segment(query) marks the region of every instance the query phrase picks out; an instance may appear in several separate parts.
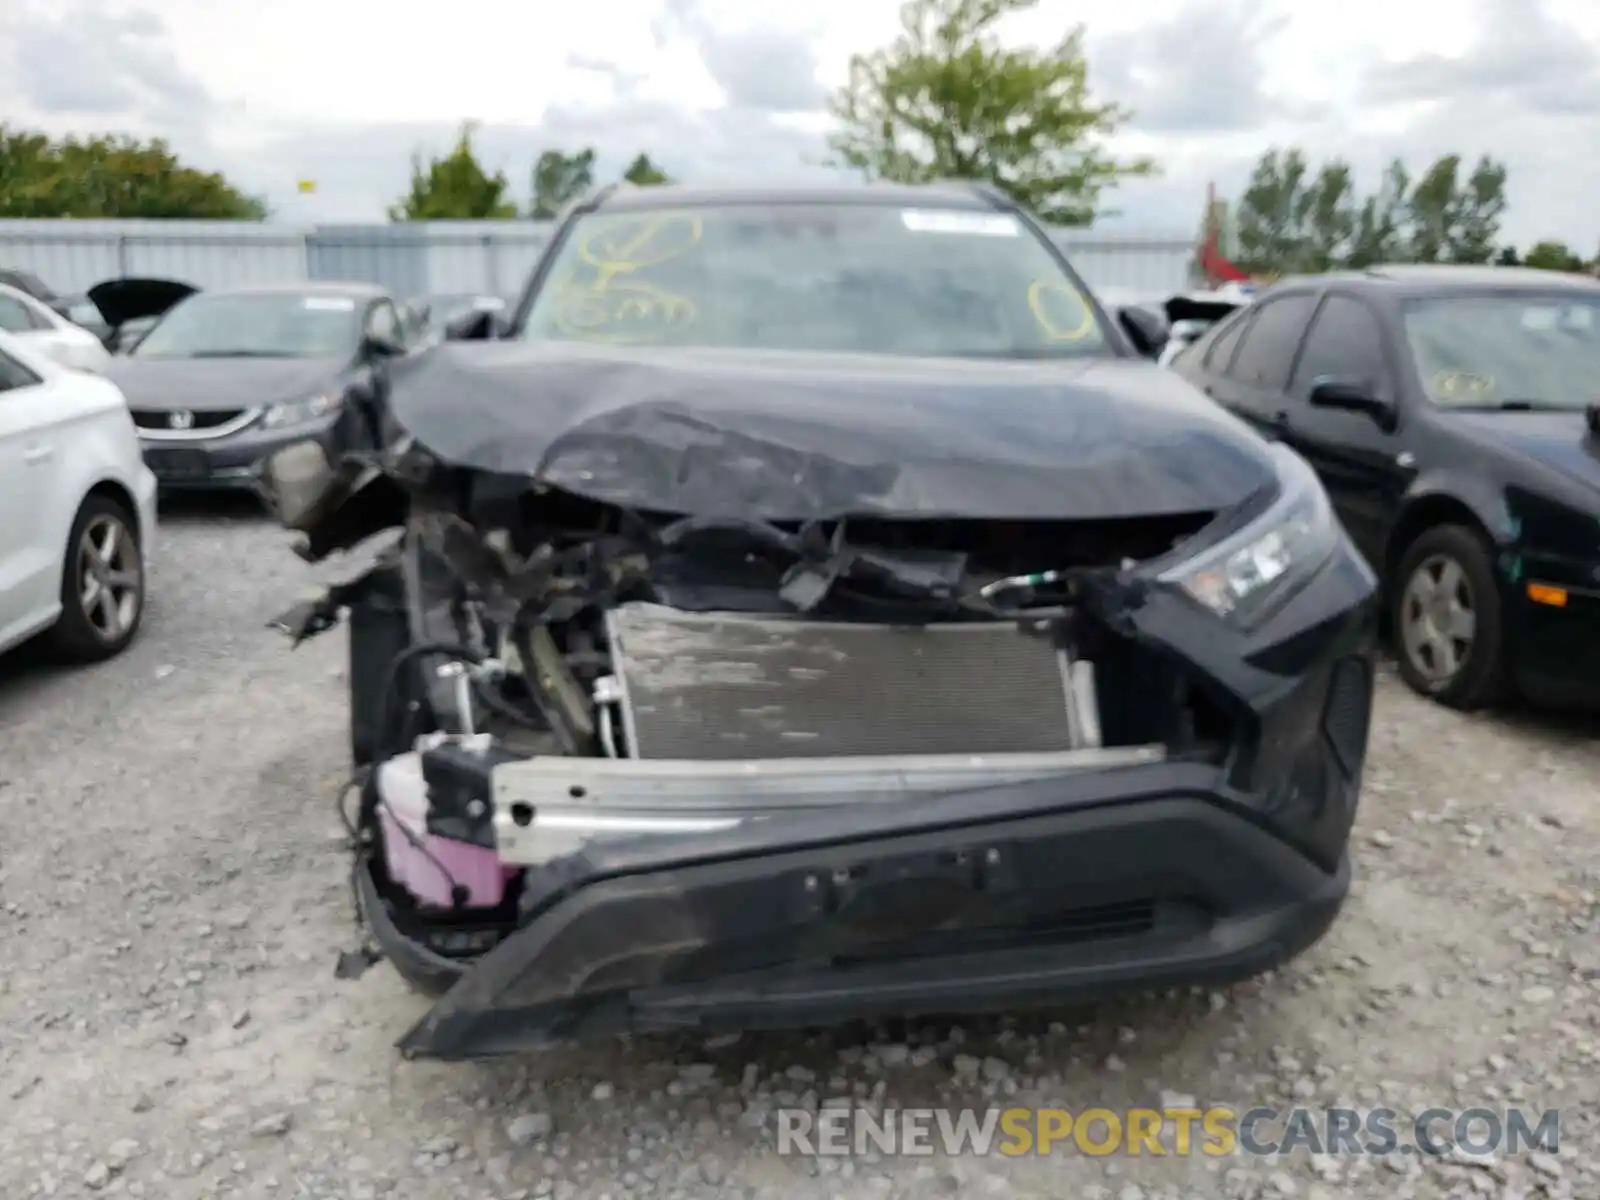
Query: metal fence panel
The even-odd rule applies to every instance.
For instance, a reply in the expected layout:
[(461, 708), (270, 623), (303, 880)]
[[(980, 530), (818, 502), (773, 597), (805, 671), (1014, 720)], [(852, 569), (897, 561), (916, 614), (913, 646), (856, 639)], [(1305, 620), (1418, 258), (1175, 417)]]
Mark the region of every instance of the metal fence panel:
[(1195, 251), (1191, 238), (1169, 235), (1111, 234), (1080, 230), (1058, 230), (1053, 233), (1054, 239), (1092, 290), (1112, 290), (1153, 297), (1186, 290), (1189, 286), (1189, 269)]
[[(53, 221), (0, 221), (0, 266), (29, 269), (62, 293), (79, 292), (105, 279), (132, 274), (179, 278), (203, 288), (307, 278), (360, 280), (381, 284), (404, 296), (433, 292), (485, 291), (507, 296), (517, 293), (549, 236), (551, 223), (524, 221), (490, 222), (456, 221), (377, 225), (302, 226), (227, 222), (57, 220)], [(1193, 240), (1183, 235), (1063, 229), (1053, 235), (1092, 289), (1151, 295), (1185, 289)]]
[(329, 225), (316, 227), (308, 236), (308, 258), (312, 278), (323, 280), (358, 281), (380, 284), (403, 298), (428, 291), (428, 235), (425, 229), (408, 226)]
[(306, 230), (294, 226), (229, 222), (50, 220), (0, 220), (0, 266), (30, 270), (63, 295), (76, 293), (106, 279), (127, 276), (152, 276), (180, 279), (204, 288), (305, 278), (306, 274)]

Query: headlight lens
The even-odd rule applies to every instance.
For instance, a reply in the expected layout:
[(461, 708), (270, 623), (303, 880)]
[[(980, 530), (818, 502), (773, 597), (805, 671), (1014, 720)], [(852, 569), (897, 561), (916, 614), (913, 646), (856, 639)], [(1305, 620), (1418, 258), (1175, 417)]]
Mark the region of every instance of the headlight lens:
[(300, 425), (312, 422), (337, 410), (341, 402), (338, 396), (320, 394), (303, 399), (271, 405), (265, 412), (262, 423), (264, 428), (274, 429)]
[(1226, 538), (1160, 572), (1158, 578), (1183, 590), (1190, 598), (1222, 617), (1244, 627), (1264, 619), (1322, 567), (1339, 544), (1340, 528), (1321, 483), (1304, 460), (1284, 446), (1274, 445), (1282, 491), (1266, 512)]

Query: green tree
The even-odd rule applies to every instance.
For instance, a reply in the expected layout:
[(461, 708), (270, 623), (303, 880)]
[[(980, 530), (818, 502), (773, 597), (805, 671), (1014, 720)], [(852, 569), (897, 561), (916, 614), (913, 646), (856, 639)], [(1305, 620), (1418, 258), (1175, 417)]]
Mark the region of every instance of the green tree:
[(161, 219), (261, 220), (268, 214), (264, 201), (239, 190), (221, 175), (185, 165), (174, 155), (166, 142), (111, 135), (58, 140), (0, 124), (0, 218)]
[(1507, 245), (1500, 250), (1494, 261), (1494, 266), (1517, 267), (1523, 265), (1521, 258), (1515, 246)]
[(1462, 156), (1452, 154), (1441, 157), (1420, 177), (1412, 191), (1407, 208), (1409, 220), (1408, 258), (1413, 262), (1486, 263), (1493, 254), (1494, 244), (1506, 206), (1504, 191), (1507, 174), (1504, 166), (1484, 156), (1466, 179), (1461, 179)]
[(572, 155), (552, 149), (540, 154), (533, 171), (530, 216), (536, 219), (553, 219), (568, 204), (588, 191), (593, 184), (594, 148), (586, 148)]
[(1410, 187), (1410, 176), (1403, 162), (1395, 158), (1385, 169), (1378, 190), (1360, 201), (1349, 251), (1344, 265), (1359, 269), (1403, 258)]
[(652, 186), (668, 184), (672, 182), (669, 176), (653, 163), (647, 154), (641, 152), (629, 165), (622, 177), (625, 182), (638, 186)]
[(456, 145), (447, 156), (433, 159), (425, 166), (420, 153), (413, 155), (410, 190), (388, 210), (391, 221), (413, 221), (455, 219), (502, 219), (516, 216), (516, 206), (505, 198), (509, 185), (504, 173), (488, 174), (477, 160), (472, 144), (476, 125), (469, 122), (462, 126)]
[(1325, 164), (1307, 189), (1303, 200), (1304, 228), (1301, 257), (1294, 269), (1311, 272), (1324, 272), (1344, 263), (1350, 255), (1358, 221), (1358, 214), (1351, 168), (1347, 162), (1335, 159)]
[(901, 32), (890, 45), (851, 58), (848, 80), (830, 102), (830, 112), (843, 128), (830, 139), (834, 164), (860, 170), (867, 178), (912, 183), (958, 178), (990, 183), (1052, 222), (1088, 226), (1100, 210), (1101, 194), (1126, 177), (1153, 174), (1156, 165), (1149, 159), (1116, 160), (1099, 142), (1123, 126), (1132, 113), (1115, 103), (1097, 102), (1090, 90), (1081, 25), (1047, 48), (1006, 49), (994, 32), (1001, 19), (1037, 8), (1039, 0), (907, 0), (900, 12)]
[(1309, 241), (1306, 219), (1309, 211), (1308, 166), (1302, 151), (1295, 148), (1284, 150), (1270, 148), (1257, 163), (1237, 207), (1237, 234), (1240, 266), (1252, 273), (1294, 271), (1305, 257)]
[(1539, 269), (1568, 272), (1577, 272), (1583, 270), (1585, 266), (1583, 260), (1564, 243), (1557, 241), (1541, 241), (1533, 246), (1524, 257), (1523, 265)]

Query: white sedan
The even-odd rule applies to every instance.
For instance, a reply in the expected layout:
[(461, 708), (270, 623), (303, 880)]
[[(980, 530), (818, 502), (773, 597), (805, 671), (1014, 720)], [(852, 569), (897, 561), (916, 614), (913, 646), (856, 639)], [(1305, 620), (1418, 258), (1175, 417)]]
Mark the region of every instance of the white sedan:
[(101, 372), (110, 359), (110, 354), (94, 334), (75, 324), (32, 296), (8, 285), (0, 284), (0, 331), (12, 335), (63, 365), (80, 370)]
[(137, 433), (121, 391), (108, 379), (68, 368), (22, 339), (0, 331), (0, 652), (43, 632), (61, 656), (81, 663), (106, 659), (122, 651), (137, 633), (146, 605), (147, 557), (156, 529), (156, 480), (143, 462)]

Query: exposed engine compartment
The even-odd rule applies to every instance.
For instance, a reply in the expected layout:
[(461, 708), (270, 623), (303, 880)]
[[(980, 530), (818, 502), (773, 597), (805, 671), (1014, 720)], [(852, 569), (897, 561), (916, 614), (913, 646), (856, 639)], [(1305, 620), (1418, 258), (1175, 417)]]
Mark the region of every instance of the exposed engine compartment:
[(313, 559), (399, 525), (400, 535), (368, 574), (290, 619), (290, 632), (302, 637), (351, 614), (352, 751), (367, 770), (352, 831), (392, 924), (432, 955), (476, 958), (519, 927), (529, 870), (554, 863), (594, 839), (705, 833), (841, 800), (905, 800), (1176, 757), (1222, 758), (1232, 722), (1191, 666), (1132, 634), (1125, 615), (1138, 605), (1139, 563), (1161, 557), (1214, 522), (1215, 511), (1085, 520), (863, 519), (799, 522), (645, 512), (592, 500), (521, 477), (451, 466), (402, 446), (377, 468), (348, 460), (328, 519), (304, 522)]
[(1167, 550), (1205, 525), (1214, 514), (1085, 522), (843, 521), (796, 528), (758, 521), (642, 516), (515, 480), (470, 474), (416, 501), (400, 548), (410, 643), (462, 645), (476, 662), (451, 661), (418, 681), (420, 724), (385, 731), (385, 749), (400, 750), (429, 728), (491, 732), (531, 753), (710, 760), (871, 754), (1036, 752), (1146, 743), (1189, 744), (1207, 731), (1177, 669), (1112, 632), (1084, 587)]

